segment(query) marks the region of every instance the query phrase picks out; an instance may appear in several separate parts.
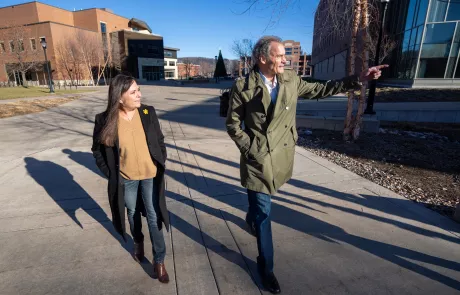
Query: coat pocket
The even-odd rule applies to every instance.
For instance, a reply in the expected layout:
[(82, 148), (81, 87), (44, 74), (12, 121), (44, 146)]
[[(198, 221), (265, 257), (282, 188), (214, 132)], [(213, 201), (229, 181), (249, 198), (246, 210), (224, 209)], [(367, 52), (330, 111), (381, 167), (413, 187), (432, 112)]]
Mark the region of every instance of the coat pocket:
[(259, 140), (257, 136), (254, 136), (251, 141), (251, 144), (247, 154), (247, 160), (256, 159), (256, 157), (259, 152)]

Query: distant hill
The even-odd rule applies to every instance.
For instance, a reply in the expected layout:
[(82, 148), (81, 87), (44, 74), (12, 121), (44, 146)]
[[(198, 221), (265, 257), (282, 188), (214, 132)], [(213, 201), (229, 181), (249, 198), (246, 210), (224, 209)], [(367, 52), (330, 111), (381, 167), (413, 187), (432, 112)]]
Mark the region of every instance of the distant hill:
[[(201, 71), (200, 75), (213, 77), (211, 76), (213, 75), (215, 68), (215, 59), (213, 58), (199, 57), (180, 57), (182, 58), (178, 58), (178, 63), (184, 63), (189, 62), (193, 64), (200, 65)], [(224, 61), (226, 68), (228, 74), (232, 74), (234, 75), (238, 70), (238, 60), (236, 60), (224, 59)]]

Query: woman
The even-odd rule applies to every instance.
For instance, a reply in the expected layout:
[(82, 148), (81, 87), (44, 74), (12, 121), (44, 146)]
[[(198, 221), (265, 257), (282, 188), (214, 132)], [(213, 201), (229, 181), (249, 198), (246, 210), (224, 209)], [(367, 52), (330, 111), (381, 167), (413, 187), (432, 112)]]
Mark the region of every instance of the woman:
[(144, 249), (141, 216), (141, 211), (147, 219), (154, 256), (154, 277), (158, 277), (159, 281), (163, 283), (169, 283), (169, 277), (164, 264), (165, 252), (165, 242), (162, 230), (162, 223), (169, 231), (169, 219), (166, 206), (164, 177), (166, 156), (166, 149), (163, 136), (155, 110), (152, 106), (142, 105), (140, 90), (133, 77), (119, 74), (113, 79), (109, 87), (107, 111), (96, 115), (93, 139), (92, 151), (98, 167), (109, 180), (108, 185), (108, 193), (112, 216), (112, 221), (116, 230), (125, 238), (125, 216), (124, 209), (126, 205), (131, 234), (134, 241), (134, 249), (133, 258), (140, 263), (144, 258)]

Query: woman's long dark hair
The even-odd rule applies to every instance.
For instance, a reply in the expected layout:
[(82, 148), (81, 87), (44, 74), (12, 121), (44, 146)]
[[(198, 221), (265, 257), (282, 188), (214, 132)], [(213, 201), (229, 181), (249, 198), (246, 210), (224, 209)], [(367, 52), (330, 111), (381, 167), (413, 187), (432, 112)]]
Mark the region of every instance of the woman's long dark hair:
[(101, 133), (100, 142), (106, 146), (114, 146), (118, 136), (118, 124), (120, 101), (121, 96), (126, 92), (127, 92), (135, 80), (133, 77), (121, 74), (120, 74), (113, 78), (110, 84), (108, 94), (108, 103), (106, 111), (106, 121)]

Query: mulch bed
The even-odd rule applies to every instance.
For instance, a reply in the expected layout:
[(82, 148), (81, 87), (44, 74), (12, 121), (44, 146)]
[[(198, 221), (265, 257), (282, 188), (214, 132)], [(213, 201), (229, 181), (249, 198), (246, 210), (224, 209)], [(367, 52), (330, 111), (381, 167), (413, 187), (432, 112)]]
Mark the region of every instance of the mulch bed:
[(425, 130), (412, 131), (410, 127), (394, 129), (395, 125), (381, 128), (381, 134), (362, 134), (356, 142), (348, 143), (343, 141), (341, 132), (322, 130), (310, 130), (299, 128), (299, 138), (298, 145), (351, 171), (399, 194), (409, 199), (422, 204), (444, 215), (452, 217), (456, 206), (460, 201), (460, 139), (456, 134), (447, 136)]
[(78, 97), (54, 98), (44, 99), (30, 100), (10, 102), (11, 103), (0, 104), (0, 118), (4, 118), (33, 113), (36, 113), (44, 111), (50, 108), (55, 107), (60, 105), (74, 100), (78, 98)]

